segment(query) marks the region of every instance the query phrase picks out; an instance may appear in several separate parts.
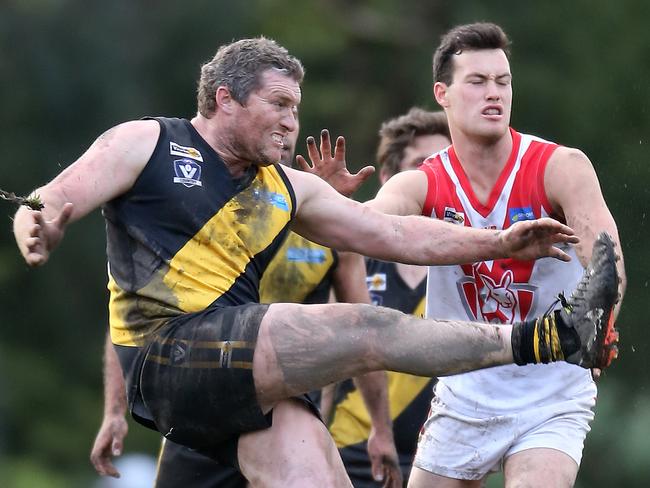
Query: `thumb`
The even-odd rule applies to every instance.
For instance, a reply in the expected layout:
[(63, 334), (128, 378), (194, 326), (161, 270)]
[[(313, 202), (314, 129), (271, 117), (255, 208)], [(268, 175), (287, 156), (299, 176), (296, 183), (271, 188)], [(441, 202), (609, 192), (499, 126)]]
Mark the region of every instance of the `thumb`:
[(60, 228), (64, 228), (67, 224), (74, 211), (74, 205), (68, 201), (64, 205), (59, 215), (54, 220), (55, 224)]
[(112, 451), (111, 451), (113, 456), (120, 456), (122, 452), (122, 443), (120, 439), (115, 438), (112, 443)]
[(355, 176), (363, 181), (365, 180), (375, 172), (375, 168), (372, 166), (365, 166), (357, 172)]
[(384, 473), (383, 464), (380, 459), (375, 458), (371, 462), (371, 470), (373, 479), (378, 482), (382, 482), (384, 479)]

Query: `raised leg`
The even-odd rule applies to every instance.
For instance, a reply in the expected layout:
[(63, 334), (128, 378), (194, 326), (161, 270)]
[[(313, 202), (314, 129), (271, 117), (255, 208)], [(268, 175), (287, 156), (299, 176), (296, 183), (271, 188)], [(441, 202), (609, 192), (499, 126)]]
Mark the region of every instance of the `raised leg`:
[(261, 323), (253, 364), (253, 372), (259, 401), (264, 410), (270, 409), (279, 400), (315, 389), (337, 381), (375, 370), (391, 370), (423, 376), (440, 376), (513, 362), (510, 341), (510, 325), (483, 325), (467, 322), (420, 319), (391, 309), (366, 305), (339, 304), (317, 305), (273, 304), (269, 309)]

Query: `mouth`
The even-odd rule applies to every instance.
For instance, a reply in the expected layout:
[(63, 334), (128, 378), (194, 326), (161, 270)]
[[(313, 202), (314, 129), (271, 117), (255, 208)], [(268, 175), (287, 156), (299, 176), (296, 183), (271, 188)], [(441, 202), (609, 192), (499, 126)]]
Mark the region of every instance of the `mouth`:
[(280, 149), (284, 149), (285, 147), (285, 138), (282, 134), (278, 133), (272, 133), (271, 137), (273, 141)]
[(503, 115), (503, 111), (502, 107), (492, 105), (494, 106), (488, 106), (483, 109), (481, 113), (484, 116), (491, 118), (498, 118), (502, 116)]

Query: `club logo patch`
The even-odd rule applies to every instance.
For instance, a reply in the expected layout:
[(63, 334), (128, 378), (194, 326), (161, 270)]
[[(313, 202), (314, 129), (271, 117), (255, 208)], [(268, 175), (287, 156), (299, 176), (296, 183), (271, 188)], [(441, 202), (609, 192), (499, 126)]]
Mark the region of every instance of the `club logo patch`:
[(511, 323), (526, 320), (531, 312), (536, 307), (537, 295), (537, 287), (528, 283), (516, 283), (514, 270), (504, 270), (499, 266), (488, 267), (486, 262), (464, 266), (464, 270), (471, 266), (471, 275), (466, 275), (457, 282), (457, 287), (464, 307), (470, 320), (494, 323)]
[(367, 287), (369, 291), (386, 291), (387, 287), (387, 281), (385, 273), (377, 273), (366, 277), (366, 281)]
[(201, 177), (201, 168), (199, 164), (189, 159), (179, 159), (174, 161), (174, 169), (175, 177), (173, 178), (173, 182), (182, 184), (189, 188), (195, 186), (202, 186)]
[(189, 158), (202, 162), (203, 162), (202, 154), (196, 148), (190, 147), (182, 146), (170, 140), (170, 154), (173, 155)]
[(455, 208), (451, 207), (445, 207), (444, 213), (443, 220), (455, 224), (464, 225), (465, 217), (463, 212), (457, 212)]

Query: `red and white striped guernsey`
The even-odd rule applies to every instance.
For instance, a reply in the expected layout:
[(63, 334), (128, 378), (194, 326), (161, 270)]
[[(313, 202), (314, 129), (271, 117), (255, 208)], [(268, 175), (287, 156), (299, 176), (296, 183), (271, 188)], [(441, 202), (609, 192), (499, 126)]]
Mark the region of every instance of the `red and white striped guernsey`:
[[(545, 312), (560, 292), (571, 293), (582, 274), (583, 269), (573, 249), (566, 245), (564, 249), (573, 259), (568, 264), (551, 258), (528, 261), (505, 259), (464, 265), (429, 267), (426, 312), (427, 317), (500, 323), (509, 323), (530, 319)], [(513, 141), (512, 151), (485, 205), (478, 201), (452, 146), (428, 158), (420, 168), (428, 177), (428, 186), (423, 215), (457, 224), (478, 228), (505, 229), (517, 221), (552, 216), (553, 212), (544, 189), (544, 173), (547, 162), (558, 145), (510, 129)], [(593, 398), (596, 394), (596, 388), (587, 370), (563, 362), (549, 365), (504, 366), (441, 378), (436, 391), (438, 398), (451, 407), (469, 415), (478, 412), (500, 414), (560, 401), (570, 400), (583, 395)]]

